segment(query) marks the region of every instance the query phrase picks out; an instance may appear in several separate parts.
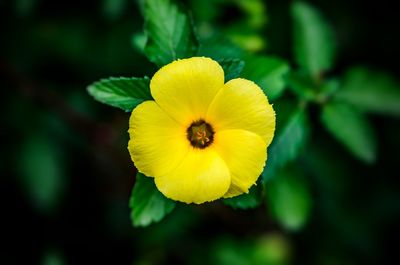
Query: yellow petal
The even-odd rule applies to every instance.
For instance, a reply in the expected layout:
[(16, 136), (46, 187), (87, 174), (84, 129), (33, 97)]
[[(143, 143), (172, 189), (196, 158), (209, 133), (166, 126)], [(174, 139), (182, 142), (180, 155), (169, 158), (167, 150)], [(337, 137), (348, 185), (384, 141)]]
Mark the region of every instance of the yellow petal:
[(220, 65), (215, 61), (209, 58), (201, 57), (194, 57), (187, 59), (177, 60), (163, 67), (157, 71), (151, 80), (150, 87), (152, 96), (160, 107), (176, 120), (185, 125), (190, 125), (194, 120), (204, 119), (209, 105), (217, 93), (222, 87), (224, 83), (224, 72)]
[(249, 131), (236, 129), (234, 130), (224, 130), (216, 133), (212, 147), (224, 161), (228, 167), (230, 171), (232, 182), (227, 194), (223, 197), (231, 197), (247, 192), (252, 185), (255, 184), (262, 171), (265, 164), (267, 153), (267, 148), (266, 144), (259, 135)]
[(226, 193), (225, 193), (223, 197), (226, 198), (230, 198), (243, 194), (244, 192), (241, 188), (232, 183), (230, 187)]
[(139, 171), (148, 176), (155, 177), (168, 173), (180, 163), (189, 150), (190, 144), (186, 137), (186, 129), (171, 118), (153, 101), (145, 101), (136, 107), (132, 112), (129, 123), (129, 131), (130, 139), (128, 145), (128, 149), (130, 153), (132, 160)]
[(227, 191), (231, 182), (229, 171), (226, 165), (216, 152), (209, 148), (205, 149), (197, 149), (193, 148), (188, 152), (186, 157), (179, 166), (169, 173), (161, 177), (156, 177), (155, 182), (158, 189), (167, 197), (171, 199), (187, 203), (195, 203), (199, 204), (205, 202), (215, 200), (222, 197)]
[(275, 131), (275, 113), (262, 90), (254, 83), (245, 79), (237, 78), (226, 83), (216, 96), (209, 108), (206, 120), (214, 127), (215, 131), (230, 129), (242, 129), (251, 131), (261, 136), (268, 146), (271, 142)]

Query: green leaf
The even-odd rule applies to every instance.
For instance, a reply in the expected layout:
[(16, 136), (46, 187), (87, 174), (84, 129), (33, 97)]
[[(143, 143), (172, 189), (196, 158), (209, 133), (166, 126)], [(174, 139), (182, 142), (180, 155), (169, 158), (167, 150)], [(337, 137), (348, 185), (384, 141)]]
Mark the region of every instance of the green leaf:
[(300, 109), (295, 109), (287, 119), (279, 116), (281, 112), (276, 109), (277, 117), (277, 130), (275, 138), (268, 150), (268, 158), (262, 176), (263, 183), (266, 183), (269, 179), (273, 178), (277, 170), (296, 158), (305, 144), (309, 134), (309, 124), (307, 116), (304, 110)]
[(264, 93), (268, 96), (269, 100), (273, 100), (279, 97), (283, 92), (286, 85), (284, 77), (289, 71), (289, 67), (288, 63), (281, 59), (273, 57), (261, 56), (248, 56), (245, 62), (245, 66), (242, 75), (245, 78), (253, 81), (259, 85), (263, 89)]
[(353, 105), (364, 111), (400, 116), (400, 84), (390, 75), (386, 73), (372, 70), (362, 67), (354, 67), (347, 72), (342, 86), (338, 91), (336, 95), (336, 99)]
[(293, 26), (294, 52), (297, 63), (315, 80), (319, 79), (321, 74), (326, 70), (330, 70), (334, 63), (335, 51), (335, 41), (331, 27), (320, 13), (313, 7), (303, 2), (294, 2), (291, 7), (291, 12), (293, 20)]
[(230, 206), (235, 209), (250, 209), (258, 207), (261, 203), (262, 197), (262, 185), (253, 185), (247, 194), (242, 194), (242, 195), (227, 199), (223, 199), (223, 203)]
[(98, 101), (111, 106), (120, 108), (126, 111), (132, 111), (137, 105), (146, 100), (151, 100), (152, 98), (150, 92), (149, 84), (149, 80), (147, 77), (143, 78), (132, 78), (120, 77), (118, 78), (112, 77), (110, 78), (101, 80), (92, 84), (87, 88), (90, 95), (94, 97)]
[(145, 48), (145, 53), (149, 60), (161, 67), (177, 59), (192, 57), (197, 51), (198, 45), (189, 16), (180, 8), (176, 4), (169, 0), (146, 0), (144, 6), (145, 28), (145, 33), (147, 34), (148, 38)]
[(244, 61), (243, 61), (239, 59), (222, 59), (217, 62), (222, 66), (225, 74), (225, 82), (229, 81), (230, 80), (239, 77), (243, 69), (245, 64)]
[(147, 177), (140, 173), (137, 173), (136, 178), (136, 182), (133, 189), (130, 200), (129, 204), (131, 209), (131, 218), (134, 226), (147, 226), (153, 222), (157, 222), (161, 220), (175, 208), (176, 204), (175, 202), (167, 198), (157, 190), (153, 178)]
[(273, 217), (286, 229), (292, 231), (298, 230), (304, 226), (309, 218), (312, 202), (310, 194), (304, 178), (298, 171), (288, 170), (284, 171), (280, 171), (276, 178), (270, 181), (266, 187), (266, 193), (267, 205), (269, 208)]
[(375, 161), (376, 157), (376, 140), (374, 132), (369, 122), (363, 114), (350, 106), (342, 103), (331, 102), (324, 107), (321, 115), (321, 119), (328, 131), (350, 151), (353, 155), (367, 163), (371, 163)]

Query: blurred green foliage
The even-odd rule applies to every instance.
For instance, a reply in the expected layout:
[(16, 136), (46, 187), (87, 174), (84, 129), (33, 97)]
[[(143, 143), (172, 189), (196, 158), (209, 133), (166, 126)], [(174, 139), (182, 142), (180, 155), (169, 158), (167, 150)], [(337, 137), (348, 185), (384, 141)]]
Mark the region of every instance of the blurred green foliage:
[(302, 2), (294, 2), (291, 7), (291, 11), (293, 19), (293, 28), (294, 52), (297, 62), (302, 69), (314, 79), (318, 80), (323, 72), (331, 69), (333, 65), (335, 53), (335, 41), (332, 30), (321, 14), (311, 6)]
[(336, 99), (353, 105), (363, 111), (373, 113), (392, 115), (397, 117), (400, 116), (400, 105), (398, 100), (400, 96), (399, 83), (394, 77), (384, 72), (375, 70), (360, 66), (356, 66), (348, 70), (345, 74), (342, 87), (335, 95)]
[(242, 77), (251, 80), (253, 80), (263, 89), (269, 100), (273, 101), (280, 96), (284, 91), (286, 85), (283, 78), (289, 71), (288, 63), (281, 59), (274, 57), (268, 56), (258, 56), (250, 55), (246, 57), (244, 71), (243, 69)]
[(63, 195), (66, 183), (65, 174), (65, 165), (63, 161), (60, 146), (54, 145), (49, 138), (45, 138), (41, 133), (37, 135), (33, 135), (23, 142), (20, 152), (20, 163), (21, 177), (20, 181), (30, 198), (35, 207), (44, 212), (49, 212), (57, 209), (59, 203)]
[(136, 178), (135, 185), (133, 189), (131, 198), (129, 204), (132, 210), (131, 215), (132, 221), (135, 226), (146, 226), (154, 222), (160, 221), (165, 215), (170, 213), (175, 207), (175, 202), (164, 197), (156, 188), (152, 179), (147, 177), (140, 173), (137, 173)]
[[(81, 2), (36, 0), (0, 1), (0, 26), (2, 37), (0, 60), (2, 110), (4, 122), (0, 132), (3, 140), (0, 165), (5, 224), (1, 231), (7, 246), (0, 256), (0, 264), (75, 264), (79, 263), (138, 264), (396, 264), (395, 250), (399, 243), (400, 199), (398, 173), (400, 91), (398, 78), (399, 46), (395, 9), (385, 2), (345, 1), (264, 1), (258, 0), (150, 1), (110, 0)], [(135, 175), (126, 146), (129, 113), (96, 103), (85, 91), (93, 81), (111, 76), (132, 78), (151, 77), (157, 68), (172, 59), (193, 54), (208, 56), (224, 63), (229, 78), (240, 76), (254, 80), (265, 90), (277, 114), (277, 134), (268, 151), (268, 161), (260, 183), (248, 194), (240, 197), (195, 207), (179, 204), (160, 209), (150, 199), (142, 206), (157, 213), (147, 217), (131, 200), (132, 213), (128, 204), (132, 190), (141, 185), (156, 200), (164, 201), (149, 183), (135, 182)], [(112, 86), (124, 78), (94, 83), (98, 88), (92, 95), (100, 101), (129, 110), (140, 103), (132, 89), (122, 90)], [(159, 220), (165, 213), (172, 212), (161, 221), (142, 228), (132, 228), (130, 217), (136, 211), (133, 221), (143, 225)], [(177, 50), (165, 49), (156, 44), (171, 37)], [(144, 57), (160, 49), (164, 51), (151, 59), (156, 65)], [(153, 28), (167, 20), (163, 34)], [(374, 20), (378, 14), (384, 14), (383, 18)], [(167, 6), (178, 1), (177, 7)]]
[(271, 209), (271, 215), (280, 222), (283, 227), (288, 230), (297, 230), (304, 226), (309, 217), (311, 208), (311, 196), (307, 183), (301, 173), (298, 169), (288, 168), (277, 173), (276, 177), (268, 183), (266, 200), (267, 199), (267, 206)]

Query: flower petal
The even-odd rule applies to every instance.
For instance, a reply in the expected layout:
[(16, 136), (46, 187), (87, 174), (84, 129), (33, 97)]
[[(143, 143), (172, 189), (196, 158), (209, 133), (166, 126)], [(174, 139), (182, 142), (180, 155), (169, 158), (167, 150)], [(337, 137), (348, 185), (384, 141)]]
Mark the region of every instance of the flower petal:
[(152, 96), (160, 107), (176, 120), (185, 125), (190, 125), (194, 120), (204, 119), (209, 105), (217, 93), (222, 87), (224, 83), (224, 73), (222, 67), (215, 61), (209, 58), (201, 57), (194, 57), (187, 59), (177, 60), (163, 67), (157, 71), (151, 80), (150, 87)]
[(155, 177), (168, 173), (180, 163), (189, 150), (190, 144), (186, 137), (186, 128), (179, 124), (169, 116), (153, 101), (145, 101), (136, 107), (132, 112), (129, 123), (129, 131), (130, 139), (128, 143), (128, 148), (132, 160), (139, 171), (148, 176)]
[(231, 178), (231, 186), (227, 194), (223, 197), (232, 197), (243, 193), (247, 193), (249, 189), (256, 181), (262, 172), (267, 156), (267, 146), (260, 136), (252, 132), (244, 130), (224, 130), (216, 133), (212, 147), (224, 161), (230, 170)]
[(216, 96), (209, 108), (206, 120), (214, 127), (215, 131), (230, 129), (242, 129), (251, 131), (261, 136), (268, 146), (271, 142), (275, 131), (275, 113), (267, 98), (261, 89), (254, 83), (245, 79), (237, 78), (226, 83)]
[(232, 183), (230, 187), (226, 193), (224, 194), (223, 198), (230, 198), (238, 196), (244, 193), (245, 193), (241, 188), (237, 186), (233, 183)]
[(222, 197), (227, 191), (231, 182), (229, 171), (226, 165), (216, 152), (209, 148), (205, 149), (199, 149), (193, 148), (188, 152), (186, 157), (179, 166), (169, 173), (161, 177), (156, 177), (155, 182), (158, 189), (167, 197), (171, 199), (188, 203), (195, 203), (199, 204), (208, 201), (212, 201)]

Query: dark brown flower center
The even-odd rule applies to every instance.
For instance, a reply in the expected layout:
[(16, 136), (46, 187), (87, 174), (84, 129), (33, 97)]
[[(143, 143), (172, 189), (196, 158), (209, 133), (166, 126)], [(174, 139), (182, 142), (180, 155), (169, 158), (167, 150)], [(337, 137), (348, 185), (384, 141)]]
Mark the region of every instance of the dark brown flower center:
[(210, 124), (209, 124), (203, 120), (200, 120), (193, 122), (187, 130), (187, 137), (193, 147), (203, 149), (210, 145), (213, 141), (214, 132)]

